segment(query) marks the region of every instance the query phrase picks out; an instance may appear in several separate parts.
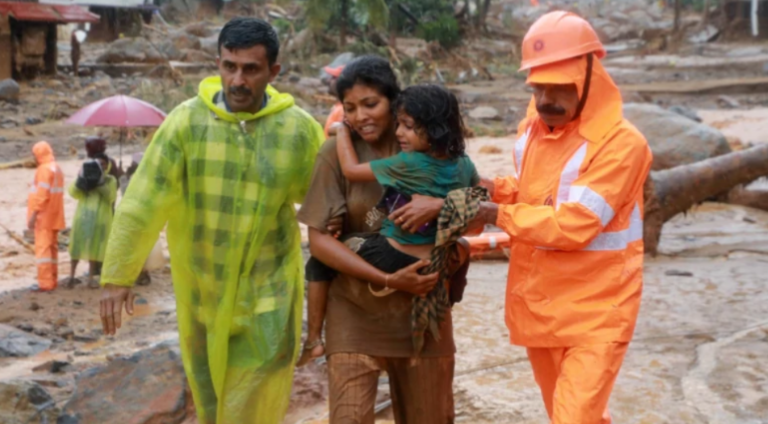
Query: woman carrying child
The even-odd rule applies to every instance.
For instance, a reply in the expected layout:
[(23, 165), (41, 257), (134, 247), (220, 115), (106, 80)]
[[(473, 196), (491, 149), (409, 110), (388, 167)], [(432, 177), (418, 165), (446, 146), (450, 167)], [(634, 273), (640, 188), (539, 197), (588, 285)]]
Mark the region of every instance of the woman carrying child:
[[(331, 423), (373, 423), (373, 410), (379, 374), (384, 370), (388, 374), (396, 423), (452, 423), (454, 415), (452, 387), (455, 349), (450, 309), (439, 329), (439, 340), (428, 336), (417, 359), (412, 341), (411, 319), (412, 299), (432, 291), (437, 279), (435, 274), (422, 276), (415, 273), (427, 264), (434, 242), (434, 222), (411, 235), (396, 227), (377, 206), (384, 192), (381, 185), (389, 187), (387, 194), (409, 196), (423, 194), (442, 198), (451, 190), (472, 186), (480, 182), (474, 167), (464, 154), (463, 126), (455, 97), (440, 87), (414, 87), (405, 91), (401, 101), (395, 76), (387, 61), (368, 55), (348, 64), (337, 83), (339, 99), (343, 103), (348, 124), (354, 132), (351, 137), (342, 127), (338, 139), (326, 142), (318, 155), (311, 187), (298, 216), (309, 228), (310, 245), (313, 257), (307, 267), (310, 294), (309, 311), (310, 328), (303, 359), (328, 354)], [(341, 241), (325, 231), (326, 222), (343, 214), (344, 220)], [(326, 346), (319, 341), (327, 297)], [(424, 211), (424, 222), (434, 220), (440, 211), (439, 207)], [(388, 288), (395, 291), (384, 297), (379, 290)], [(357, 244), (354, 251), (346, 245)]]

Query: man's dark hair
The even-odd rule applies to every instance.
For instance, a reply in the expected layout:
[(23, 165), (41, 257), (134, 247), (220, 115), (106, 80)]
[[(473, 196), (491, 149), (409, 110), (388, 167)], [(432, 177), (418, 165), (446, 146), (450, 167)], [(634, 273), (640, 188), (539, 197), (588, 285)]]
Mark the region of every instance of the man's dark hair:
[(342, 73), (336, 82), (337, 96), (339, 100), (343, 102), (345, 93), (359, 83), (377, 90), (382, 95), (388, 98), (390, 102), (394, 102), (400, 92), (400, 88), (398, 84), (397, 78), (388, 61), (381, 57), (373, 55), (367, 55), (358, 58), (346, 65)]
[(416, 134), (425, 135), (430, 145), (430, 151), (449, 158), (458, 158), (465, 154), (465, 141), (464, 136), (465, 128), (456, 96), (445, 88), (432, 84), (424, 84), (409, 87), (401, 92), (393, 106), (396, 113), (403, 113), (409, 116), (414, 120)]
[(263, 45), (266, 49), (268, 60), (270, 65), (274, 65), (278, 57), (280, 46), (279, 39), (275, 30), (269, 23), (260, 19), (248, 17), (238, 17), (229, 21), (222, 29), (219, 35), (218, 44), (218, 53), (221, 54), (222, 47), (230, 50), (247, 49), (259, 45)]

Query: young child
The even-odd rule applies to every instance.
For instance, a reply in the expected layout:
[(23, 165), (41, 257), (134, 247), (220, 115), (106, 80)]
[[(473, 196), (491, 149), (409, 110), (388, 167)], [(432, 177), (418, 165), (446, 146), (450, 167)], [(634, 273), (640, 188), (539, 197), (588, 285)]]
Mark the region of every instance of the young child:
[[(343, 174), (351, 182), (378, 181), (385, 190), (384, 197), (378, 206), (384, 208), (387, 215), (409, 201), (413, 194), (444, 198), (453, 190), (476, 186), (481, 182), (476, 168), (465, 152), (464, 127), (457, 98), (444, 88), (434, 85), (417, 85), (404, 90), (393, 104), (398, 124), (396, 135), (402, 151), (391, 157), (360, 164), (347, 126), (342, 124), (337, 129), (337, 150)], [(342, 241), (354, 237), (365, 239), (355, 252), (372, 265), (387, 273), (393, 273), (429, 256), (434, 247), (437, 230), (436, 222), (425, 224), (414, 234), (407, 232), (386, 218), (379, 233), (371, 235), (347, 235)], [(308, 315), (308, 336), (298, 366), (325, 353), (321, 337), (329, 284), (337, 272), (311, 257), (306, 266), (306, 277), (309, 282)], [(462, 263), (467, 264), (468, 246), (460, 240)], [(463, 265), (456, 271), (454, 278), (465, 278), (467, 267)], [(379, 297), (391, 293), (389, 289), (373, 293)]]
[(110, 174), (110, 159), (103, 153), (95, 153), (93, 159), (85, 163), (77, 181), (69, 187), (69, 195), (78, 200), (78, 204), (73, 222), (69, 246), (71, 261), (70, 279), (66, 287), (71, 289), (77, 282), (75, 275), (79, 260), (89, 261), (90, 267), (88, 282), (88, 288), (99, 288), (98, 281), (93, 278), (100, 274), (100, 268), (105, 255), (107, 240), (111, 226), (113, 215), (113, 205), (117, 196), (117, 179)]

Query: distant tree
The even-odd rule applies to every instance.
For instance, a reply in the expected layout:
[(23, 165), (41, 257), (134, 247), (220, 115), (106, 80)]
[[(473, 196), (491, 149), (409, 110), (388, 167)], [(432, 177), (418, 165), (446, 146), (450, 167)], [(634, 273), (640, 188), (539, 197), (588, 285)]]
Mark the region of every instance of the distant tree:
[(316, 31), (321, 31), (335, 24), (333, 17), (338, 17), (338, 24), (341, 48), (346, 45), (346, 40), (353, 17), (355, 22), (371, 26), (378, 29), (385, 29), (388, 23), (389, 9), (385, 0), (306, 0), (306, 14), (310, 28)]

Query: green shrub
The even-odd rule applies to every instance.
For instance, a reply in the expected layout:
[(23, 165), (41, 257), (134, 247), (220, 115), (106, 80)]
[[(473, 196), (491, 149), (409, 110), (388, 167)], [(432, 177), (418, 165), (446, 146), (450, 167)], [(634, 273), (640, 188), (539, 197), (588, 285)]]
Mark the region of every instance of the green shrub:
[(461, 36), (458, 23), (452, 15), (443, 14), (432, 21), (421, 24), (419, 30), (420, 37), (429, 42), (436, 41), (445, 48), (451, 48), (457, 46), (461, 41)]

